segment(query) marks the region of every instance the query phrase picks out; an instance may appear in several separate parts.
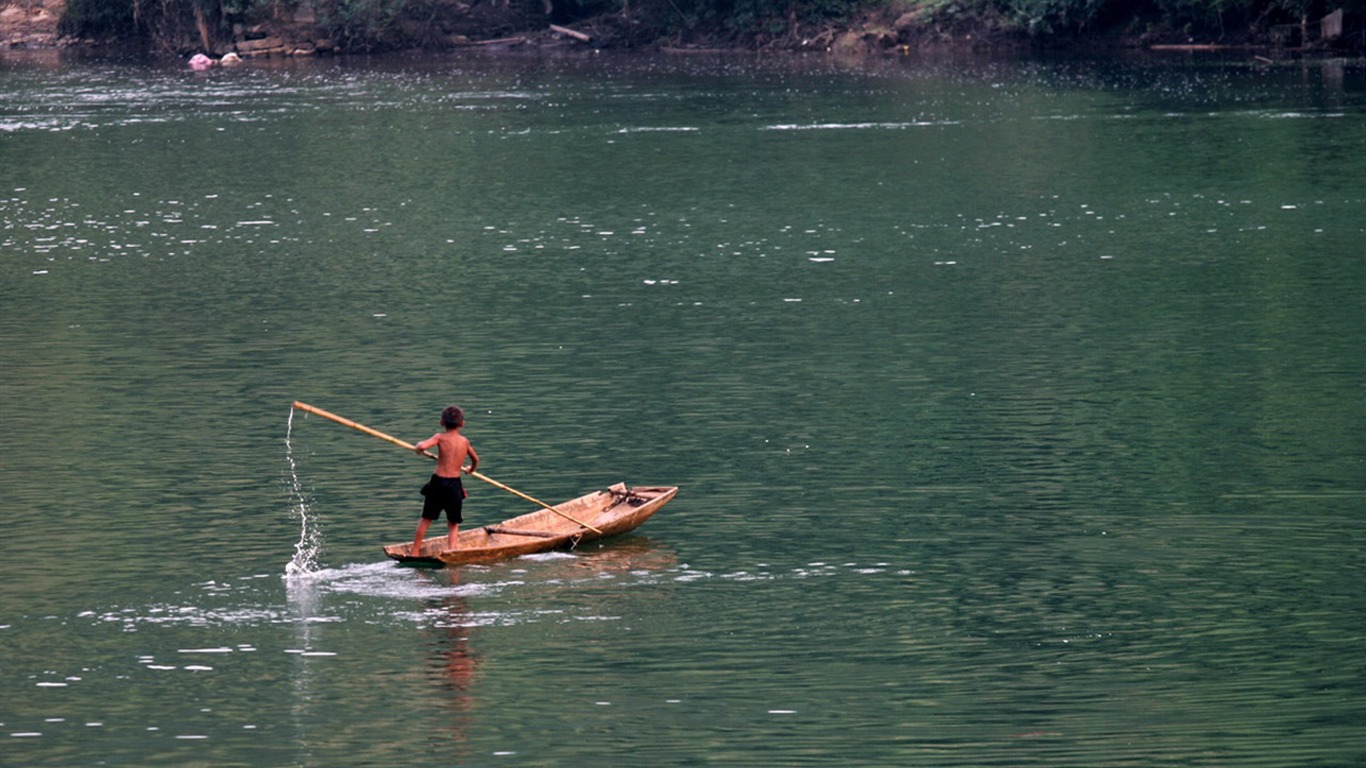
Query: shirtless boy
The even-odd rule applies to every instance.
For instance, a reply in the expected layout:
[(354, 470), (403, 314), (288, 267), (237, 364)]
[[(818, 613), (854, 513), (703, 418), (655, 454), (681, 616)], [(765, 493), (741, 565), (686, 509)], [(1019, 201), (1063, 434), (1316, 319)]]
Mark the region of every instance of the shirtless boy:
[[(463, 410), (456, 406), (449, 406), (441, 413), (441, 424), (445, 430), (413, 446), (419, 454), (434, 446), (438, 449), (437, 469), (431, 479), (423, 489), (425, 499), (421, 518), (418, 523), (414, 541), (410, 550), (412, 556), (420, 556), (424, 536), (431, 522), (439, 518), (442, 511), (446, 511), (448, 527), (447, 549), (458, 549), (458, 526), (462, 519), (462, 508), (465, 495), (461, 478), (461, 472), (473, 473), (479, 462), (479, 457), (467, 439), (459, 432), (465, 423)], [(463, 468), (467, 458), (470, 462), (469, 468)]]

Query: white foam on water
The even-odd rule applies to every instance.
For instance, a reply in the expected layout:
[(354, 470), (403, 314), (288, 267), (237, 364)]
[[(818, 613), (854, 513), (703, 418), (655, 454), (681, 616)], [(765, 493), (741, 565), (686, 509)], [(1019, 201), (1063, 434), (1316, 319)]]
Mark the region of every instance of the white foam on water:
[(541, 562), (578, 559), (579, 556), (570, 552), (558, 551), (552, 551), (548, 552), (528, 554), (518, 559), (523, 560), (537, 562)]
[(685, 126), (680, 126), (676, 127), (625, 127), (615, 131), (619, 134), (642, 133), (656, 133), (679, 132), (688, 133), (695, 132), (699, 132), (701, 128)]
[(764, 130), (775, 131), (845, 130), (899, 130), (922, 127), (950, 126), (959, 124), (958, 121), (946, 120), (936, 121), (874, 122), (838, 123), (788, 124), (776, 124), (765, 126)]
[(329, 568), (312, 571), (300, 578), (291, 579), (289, 585), (292, 600), (324, 594), (351, 594), (372, 597), (408, 599), (426, 599), (475, 594), (486, 589), (488, 585), (478, 584), (466, 586), (452, 585), (439, 578), (426, 576), (413, 569), (397, 567), (387, 561), (381, 562), (353, 564), (337, 568)]
[[(217, 609), (188, 605), (184, 606), (154, 606), (142, 608), (122, 609), (98, 615), (100, 622), (122, 623), (126, 631), (135, 631), (139, 625), (182, 625), (203, 627), (228, 625), (239, 626), (279, 622), (281, 618), (281, 612), (273, 607), (263, 607), (224, 609)], [(212, 652), (200, 648), (201, 653)]]

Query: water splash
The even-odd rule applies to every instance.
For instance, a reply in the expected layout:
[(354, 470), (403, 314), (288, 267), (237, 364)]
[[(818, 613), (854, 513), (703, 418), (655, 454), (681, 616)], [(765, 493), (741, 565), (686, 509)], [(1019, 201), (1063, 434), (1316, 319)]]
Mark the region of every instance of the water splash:
[(300, 538), (296, 545), (292, 560), (286, 565), (285, 572), (287, 578), (308, 577), (317, 571), (317, 559), (322, 547), (322, 539), (319, 527), (309, 514), (310, 510), (309, 499), (299, 478), (292, 448), (292, 430), (294, 410), (291, 406), (289, 414), (285, 439), (286, 457), (289, 468), (289, 490), (291, 501), (291, 512), (300, 521)]

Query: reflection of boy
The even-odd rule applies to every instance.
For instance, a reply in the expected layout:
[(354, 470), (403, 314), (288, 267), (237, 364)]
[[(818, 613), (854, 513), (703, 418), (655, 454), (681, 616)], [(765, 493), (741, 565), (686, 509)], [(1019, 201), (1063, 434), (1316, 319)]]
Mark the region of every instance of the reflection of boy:
[[(421, 555), (423, 538), (431, 522), (439, 518), (442, 511), (446, 511), (448, 528), (447, 549), (458, 549), (458, 526), (462, 519), (462, 510), (465, 493), (460, 475), (464, 472), (474, 472), (480, 459), (467, 439), (459, 432), (465, 423), (463, 410), (456, 406), (449, 406), (441, 413), (441, 423), (445, 430), (415, 445), (414, 449), (421, 454), (431, 447), (437, 447), (437, 468), (431, 479), (422, 489), (425, 499), (421, 518), (418, 523), (410, 555), (416, 557)], [(463, 467), (467, 458), (470, 462), (469, 468)]]

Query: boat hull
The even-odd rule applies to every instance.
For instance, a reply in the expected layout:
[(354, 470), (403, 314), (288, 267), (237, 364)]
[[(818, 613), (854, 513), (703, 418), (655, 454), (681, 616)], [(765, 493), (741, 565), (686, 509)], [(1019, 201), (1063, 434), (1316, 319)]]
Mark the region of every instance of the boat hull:
[[(602, 491), (598, 491), (555, 505), (559, 513), (543, 509), (491, 525), (462, 531), (459, 536), (459, 548), (446, 549), (446, 536), (426, 538), (419, 553), (411, 553), (411, 543), (384, 545), (385, 556), (403, 563), (418, 565), (451, 566), (494, 561), (558, 549), (573, 548), (577, 543), (623, 534), (638, 527), (676, 495), (678, 488), (673, 486), (629, 487), (623, 482)], [(594, 531), (575, 520), (598, 529)]]

